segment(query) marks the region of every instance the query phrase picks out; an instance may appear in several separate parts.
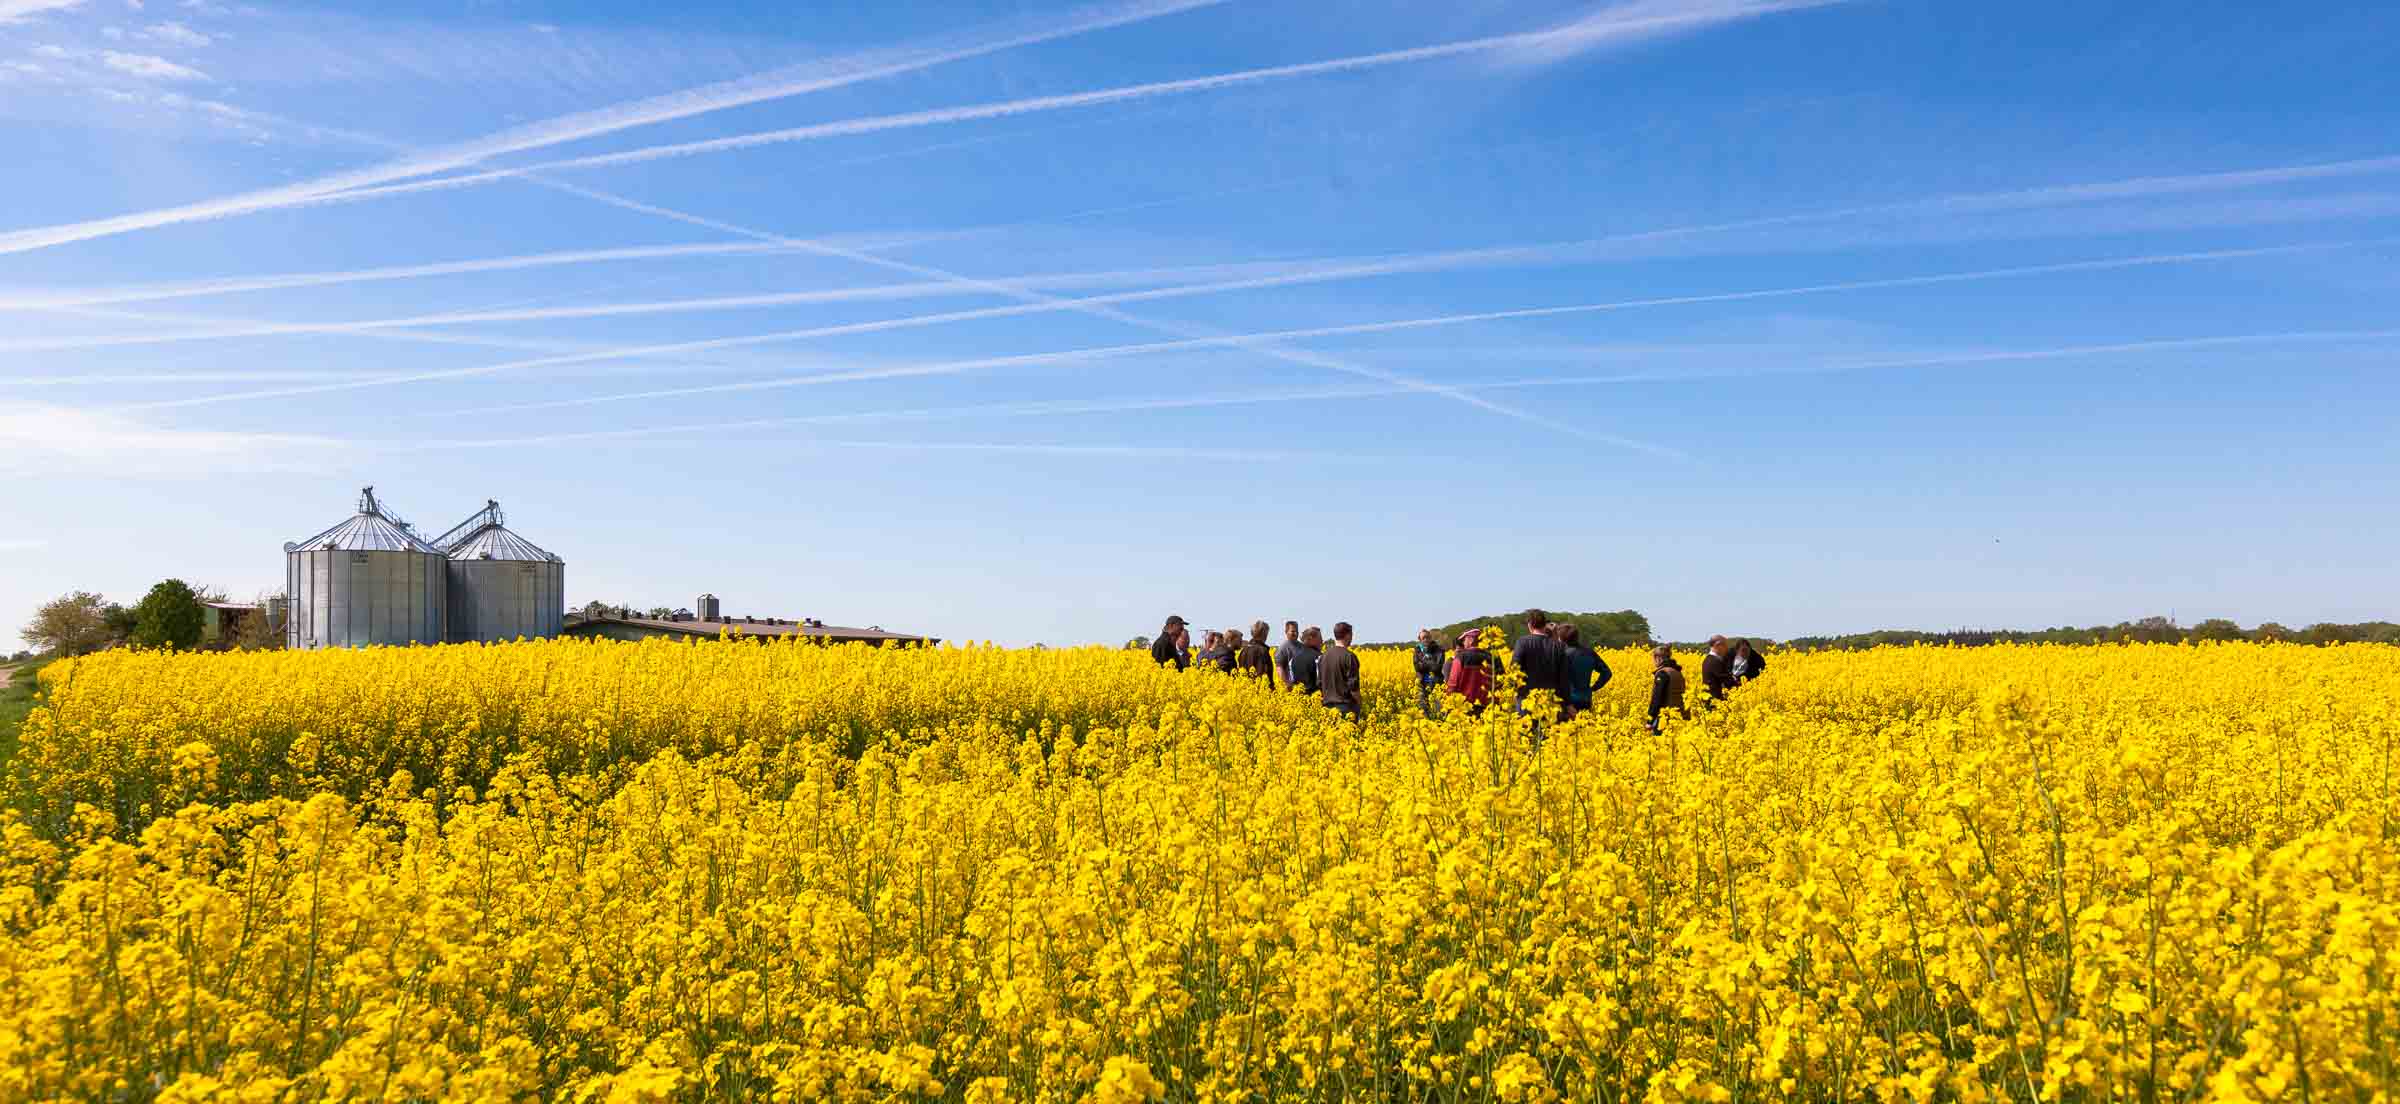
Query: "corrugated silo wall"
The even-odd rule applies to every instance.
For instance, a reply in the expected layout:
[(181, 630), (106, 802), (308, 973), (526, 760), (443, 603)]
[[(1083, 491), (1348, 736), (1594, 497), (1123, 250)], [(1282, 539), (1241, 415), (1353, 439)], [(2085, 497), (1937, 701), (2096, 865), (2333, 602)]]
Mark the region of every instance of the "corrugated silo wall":
[(552, 638), (560, 633), (564, 606), (563, 563), (545, 561), (472, 559), (448, 561), (449, 585), (448, 610), (448, 639), (454, 642)]
[(311, 550), (287, 554), (287, 583), (294, 602), (286, 642), (293, 648), (354, 647), (442, 642), (447, 611), (448, 571), (443, 557), (414, 551)]

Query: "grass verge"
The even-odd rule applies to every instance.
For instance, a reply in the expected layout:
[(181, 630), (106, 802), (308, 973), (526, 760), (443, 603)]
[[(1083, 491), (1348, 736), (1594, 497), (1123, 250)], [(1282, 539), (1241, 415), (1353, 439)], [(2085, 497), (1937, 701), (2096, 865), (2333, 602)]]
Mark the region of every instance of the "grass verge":
[(0, 771), (4, 771), (17, 748), (20, 729), (34, 704), (38, 671), (50, 661), (38, 660), (19, 665), (10, 670), (4, 685), (0, 683)]

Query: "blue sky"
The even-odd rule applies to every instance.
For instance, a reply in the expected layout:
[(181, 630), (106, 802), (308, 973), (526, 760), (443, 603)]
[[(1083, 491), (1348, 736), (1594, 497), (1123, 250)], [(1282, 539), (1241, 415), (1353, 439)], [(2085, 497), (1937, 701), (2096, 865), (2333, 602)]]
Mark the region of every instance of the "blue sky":
[(521, 532), (566, 557), (570, 598), (676, 605), (713, 590), (729, 609), (1010, 642), (1124, 640), (1174, 611), (1203, 624), (1351, 619), (1370, 640), (1509, 606), (1642, 609), (1665, 636), (2097, 623), (2158, 613), (2249, 622), (2388, 619), (2400, 382), (2400, 10), (2387, 4), (1744, 2), (1102, 0), (1096, 4), (797, 5), (436, 2), (344, 6), (195, 0), (0, 0), (0, 517), (0, 610), (19, 618), (69, 588), (130, 600), (168, 574), (251, 595), (279, 584), (281, 544), (340, 520), (362, 483), (430, 532), (498, 497)]

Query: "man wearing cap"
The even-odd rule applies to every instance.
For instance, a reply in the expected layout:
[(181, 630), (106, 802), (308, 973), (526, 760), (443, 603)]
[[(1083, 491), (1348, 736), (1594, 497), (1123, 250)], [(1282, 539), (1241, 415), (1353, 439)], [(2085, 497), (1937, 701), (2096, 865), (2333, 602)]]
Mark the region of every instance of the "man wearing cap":
[(1172, 663), (1178, 671), (1185, 670), (1189, 664), (1189, 654), (1181, 645), (1185, 620), (1179, 616), (1171, 616), (1166, 619), (1162, 632), (1156, 639), (1151, 647), (1151, 653), (1154, 663), (1161, 664)]

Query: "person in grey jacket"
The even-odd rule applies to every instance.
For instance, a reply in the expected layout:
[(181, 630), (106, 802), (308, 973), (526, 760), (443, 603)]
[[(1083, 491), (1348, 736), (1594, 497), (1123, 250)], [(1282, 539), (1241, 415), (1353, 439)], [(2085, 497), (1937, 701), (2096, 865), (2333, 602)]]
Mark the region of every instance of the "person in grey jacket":
[(1350, 647), (1354, 628), (1347, 622), (1337, 622), (1333, 629), (1334, 643), (1323, 651), (1317, 665), (1321, 696), (1324, 705), (1354, 721), (1360, 717), (1361, 696), (1360, 662)]
[(1291, 663), (1293, 652), (1299, 643), (1299, 625), (1294, 619), (1283, 622), (1283, 639), (1273, 650), (1274, 669), (1278, 687), (1288, 690), (1294, 685)]

